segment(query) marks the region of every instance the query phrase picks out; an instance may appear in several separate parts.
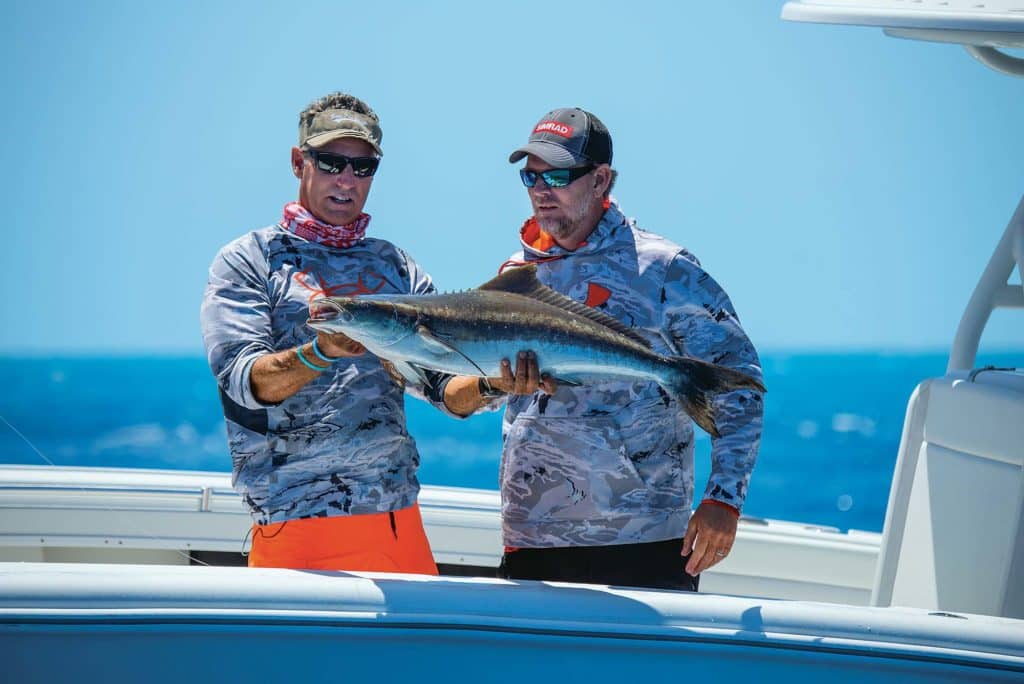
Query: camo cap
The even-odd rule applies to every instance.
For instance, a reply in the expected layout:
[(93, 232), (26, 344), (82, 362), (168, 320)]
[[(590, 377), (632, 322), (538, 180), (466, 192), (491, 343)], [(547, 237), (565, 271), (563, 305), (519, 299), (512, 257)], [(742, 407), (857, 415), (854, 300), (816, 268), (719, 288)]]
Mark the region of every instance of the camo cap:
[(612, 141), (607, 128), (595, 115), (579, 108), (560, 108), (547, 113), (535, 126), (527, 144), (514, 151), (509, 158), (509, 163), (515, 163), (532, 153), (554, 167), (566, 168), (590, 164), (612, 164)]
[(329, 109), (316, 114), (307, 124), (300, 121), (299, 130), (299, 147), (319, 148), (334, 140), (348, 137), (364, 140), (372, 146), (378, 155), (383, 155), (381, 147), (382, 132), (378, 122), (369, 116), (347, 109)]

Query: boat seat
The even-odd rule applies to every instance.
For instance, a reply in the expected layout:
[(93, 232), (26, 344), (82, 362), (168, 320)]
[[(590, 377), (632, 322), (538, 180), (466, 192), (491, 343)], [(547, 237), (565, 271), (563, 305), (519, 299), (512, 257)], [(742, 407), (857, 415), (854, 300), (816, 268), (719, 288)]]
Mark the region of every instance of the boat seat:
[(1024, 618), (1024, 370), (982, 370), (956, 372), (920, 383), (910, 399), (890, 494), (871, 605), (892, 605), (1020, 618)]

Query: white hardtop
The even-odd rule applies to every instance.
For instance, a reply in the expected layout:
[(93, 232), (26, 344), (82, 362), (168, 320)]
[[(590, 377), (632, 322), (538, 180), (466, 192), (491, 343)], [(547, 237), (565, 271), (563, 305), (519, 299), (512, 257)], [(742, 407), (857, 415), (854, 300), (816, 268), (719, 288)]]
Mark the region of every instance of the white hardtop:
[(1024, 60), (1002, 52), (998, 48), (1024, 48), (1024, 0), (988, 0), (981, 2), (974, 0), (800, 0), (786, 3), (782, 11), (782, 19), (803, 22), (881, 27), (887, 35), (899, 38), (961, 44), (979, 61), (993, 69), (1009, 75), (1024, 76)]

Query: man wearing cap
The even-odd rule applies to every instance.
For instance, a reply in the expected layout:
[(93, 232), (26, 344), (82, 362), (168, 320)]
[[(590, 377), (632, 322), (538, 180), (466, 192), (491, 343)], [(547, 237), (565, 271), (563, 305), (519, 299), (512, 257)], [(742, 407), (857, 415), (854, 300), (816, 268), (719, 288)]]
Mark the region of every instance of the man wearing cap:
[(309, 302), (317, 296), (374, 293), (433, 293), (432, 279), (405, 252), (385, 240), (365, 237), (371, 217), (362, 211), (382, 155), (379, 118), (364, 102), (350, 95), (335, 92), (314, 102), (299, 115), (299, 145), (291, 149), (291, 168), (299, 183), (298, 201), (285, 204), (280, 221), (240, 237), (222, 248), (212, 263), (201, 311), (201, 324), (210, 366), (218, 381), (227, 426), (233, 469), (232, 480), (254, 518), (249, 566), (437, 573), (416, 502), (419, 486), (415, 475), (419, 459), (415, 444), (406, 431), (402, 389), (364, 347), (340, 334), (316, 333), (306, 326)]
[[(715, 397), (714, 416), (720, 435), (712, 440), (712, 471), (699, 505), (691, 516), (694, 484), (694, 425), (678, 404), (655, 381), (611, 382), (588, 386), (569, 386), (537, 373), (545, 361), (520, 352), (514, 372), (503, 364), (503, 377), (484, 384), (462, 377), (449, 380), (445, 396), (451, 410), (463, 415), (500, 402), (493, 387), (509, 390), (503, 425), (503, 451), (500, 474), (505, 552), (499, 574), (507, 578), (568, 581), (697, 590), (699, 574), (725, 557), (731, 549), (760, 439), (763, 408), (761, 393), (744, 389)], [(758, 354), (742, 329), (729, 298), (689, 252), (661, 236), (642, 230), (623, 214), (609, 195), (617, 174), (612, 168), (612, 140), (599, 118), (576, 107), (551, 111), (535, 126), (527, 144), (511, 154), (510, 163), (527, 159), (520, 173), (535, 213), (520, 229), (522, 248), (504, 266), (536, 264), (538, 280), (562, 294), (597, 308), (640, 333), (659, 354), (689, 356), (733, 368), (761, 380)]]

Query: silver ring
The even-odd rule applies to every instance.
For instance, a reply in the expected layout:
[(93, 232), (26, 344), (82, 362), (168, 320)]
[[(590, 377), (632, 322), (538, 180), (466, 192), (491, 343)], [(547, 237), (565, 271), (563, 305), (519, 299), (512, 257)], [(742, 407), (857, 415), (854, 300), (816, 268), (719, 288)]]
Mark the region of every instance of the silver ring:
[(724, 557), (726, 554), (726, 552), (722, 551), (717, 551), (716, 550), (715, 555), (719, 557)]

